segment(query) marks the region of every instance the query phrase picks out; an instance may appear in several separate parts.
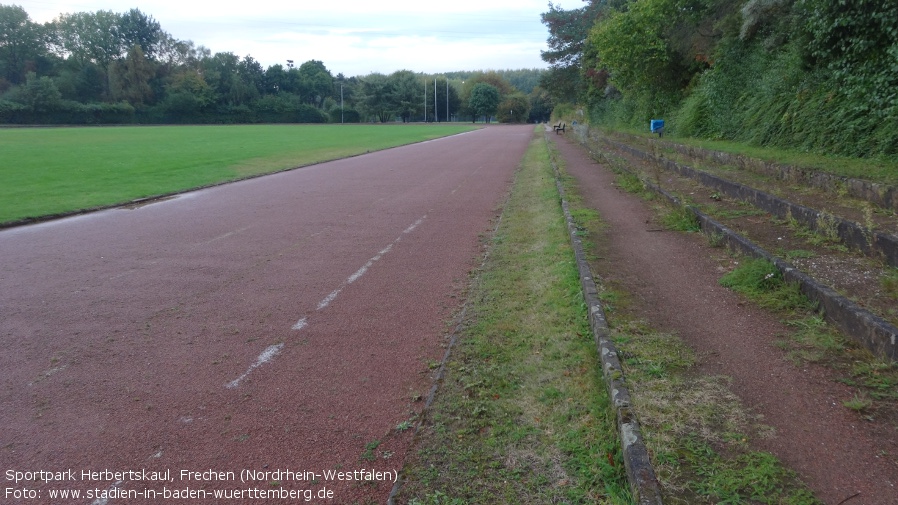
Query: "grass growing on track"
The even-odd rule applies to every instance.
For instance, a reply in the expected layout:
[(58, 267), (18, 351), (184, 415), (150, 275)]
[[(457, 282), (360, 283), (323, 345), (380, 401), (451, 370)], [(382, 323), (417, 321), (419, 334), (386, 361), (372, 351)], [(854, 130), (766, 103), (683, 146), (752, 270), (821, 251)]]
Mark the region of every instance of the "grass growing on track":
[(719, 282), (722, 286), (727, 287), (748, 297), (764, 308), (775, 310), (788, 311), (812, 312), (814, 308), (810, 301), (801, 293), (798, 284), (785, 282), (782, 274), (773, 263), (767, 260), (758, 258), (744, 258), (739, 266), (722, 277)]
[[(750, 415), (731, 391), (726, 377), (704, 376), (696, 370), (698, 360), (694, 352), (677, 336), (659, 331), (636, 317), (636, 301), (618, 281), (611, 280), (615, 267), (607, 250), (606, 227), (600, 216), (593, 216), (585, 206), (575, 178), (566, 175), (564, 159), (558, 161), (570, 208), (584, 241), (592, 250), (587, 252), (609, 323), (623, 364), (635, 411), (667, 504), (754, 503), (785, 505), (815, 505), (819, 503), (797, 477), (771, 454), (753, 450), (750, 445), (751, 438), (765, 436), (770, 431)], [(651, 196), (644, 192), (641, 183), (625, 173), (618, 180), (618, 185), (641, 197)], [(584, 214), (590, 219), (577, 219)]]
[(461, 336), (448, 362), (446, 375), (406, 466), (407, 481), (396, 502), (416, 504), (631, 503), (613, 416), (601, 377), (599, 361), (591, 338), (577, 273), (544, 141), (537, 137), (526, 154), (491, 249), (491, 254), (470, 294), (470, 304)]
[(175, 126), (76, 128), (30, 128), (0, 129), (0, 223), (124, 202), (137, 198), (173, 192), (215, 183), (363, 153), (435, 138), (470, 130), (469, 125), (316, 125), (239, 125), (235, 126)]
[(801, 294), (797, 284), (785, 282), (781, 274), (772, 263), (762, 259), (742, 258), (739, 266), (720, 279), (720, 284), (742, 294), (758, 305), (783, 316), (785, 323), (795, 329), (777, 344), (797, 363), (809, 362), (825, 364), (838, 372), (840, 381), (856, 389), (854, 399), (843, 402), (846, 407), (860, 413), (869, 421), (880, 419), (898, 428), (898, 363), (874, 356), (855, 342), (849, 340), (826, 322), (813, 303)]

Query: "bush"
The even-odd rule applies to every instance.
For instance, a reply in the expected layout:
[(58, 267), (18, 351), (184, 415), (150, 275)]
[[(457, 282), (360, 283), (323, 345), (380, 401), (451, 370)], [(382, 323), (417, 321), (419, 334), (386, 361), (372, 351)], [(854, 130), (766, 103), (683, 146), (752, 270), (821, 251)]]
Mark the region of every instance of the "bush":
[(562, 103), (555, 106), (552, 112), (551, 117), (553, 122), (555, 122), (568, 118), (572, 117), (574, 114), (574, 105), (566, 103)]
[(22, 121), (29, 109), (28, 107), (22, 104), (8, 100), (0, 100), (0, 123), (9, 124), (22, 124), (28, 121)]
[(281, 93), (277, 95), (267, 95), (257, 100), (255, 108), (258, 122), (267, 123), (327, 123), (327, 117), (322, 111), (310, 105), (302, 103), (297, 96), (287, 93)]
[(30, 106), (6, 100), (0, 100), (0, 122), (8, 124), (62, 124), (81, 125), (104, 124), (126, 124), (135, 122), (135, 110), (131, 105), (124, 102), (111, 104), (107, 103), (95, 103), (83, 104), (79, 102), (64, 100), (58, 102), (51, 108), (43, 108), (36, 110)]
[(330, 122), (338, 124), (342, 123), (361, 123), (361, 115), (356, 109), (345, 109), (341, 111), (339, 108), (330, 110)]
[(297, 108), (295, 112), (294, 120), (288, 122), (309, 123), (327, 123), (327, 117), (323, 111), (313, 106), (305, 104), (301, 104)]

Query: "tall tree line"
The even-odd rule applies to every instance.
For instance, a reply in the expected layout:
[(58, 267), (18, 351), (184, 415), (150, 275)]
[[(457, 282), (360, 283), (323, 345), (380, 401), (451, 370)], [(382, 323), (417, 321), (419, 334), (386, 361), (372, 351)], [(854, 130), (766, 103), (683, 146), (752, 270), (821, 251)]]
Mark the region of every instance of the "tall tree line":
[(310, 60), (297, 68), (275, 65), (265, 69), (250, 56), (240, 57), (232, 53), (213, 53), (205, 47), (174, 38), (152, 17), (135, 8), (123, 13), (103, 11), (62, 14), (44, 25), (33, 22), (21, 6), (0, 5), (0, 122), (15, 123), (242, 122), (321, 122), (328, 120), (322, 106), (334, 93), (335, 78), (321, 61)]
[[(192, 41), (175, 39), (151, 16), (135, 8), (123, 13), (104, 11), (61, 14), (47, 24), (35, 23), (21, 6), (0, 4), (0, 123), (53, 123), (76, 124), (121, 123), (387, 122), (432, 121), (493, 118), (515, 122), (547, 118), (547, 96), (536, 87), (540, 71), (458, 72), (433, 76), (405, 70), (386, 75), (376, 73), (358, 77), (334, 76), (322, 61), (310, 60), (296, 66), (290, 61), (265, 68), (249, 54), (242, 57), (229, 52), (216, 53)], [(480, 82), (496, 88), (500, 99), (495, 103), (479, 101), (472, 108), (471, 91)], [(523, 90), (538, 98), (539, 104), (533, 108)], [(531, 108), (545, 118), (529, 117)]]

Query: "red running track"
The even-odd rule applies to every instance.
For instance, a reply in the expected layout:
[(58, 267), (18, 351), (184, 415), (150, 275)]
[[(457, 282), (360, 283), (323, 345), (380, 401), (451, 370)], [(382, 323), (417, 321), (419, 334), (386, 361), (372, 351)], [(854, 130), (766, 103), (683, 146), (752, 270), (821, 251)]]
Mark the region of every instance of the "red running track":
[[(272, 503), (257, 490), (334, 493), (327, 503), (384, 502), (411, 441), (411, 431), (395, 429), (421, 411), (430, 380), (428, 364), (441, 358), (447, 325), (481, 250), (481, 235), (489, 232), (534, 130), (529, 126), (501, 126), (199, 191), (134, 209), (117, 209), (0, 232), (0, 462), (5, 488), (35, 490), (38, 498), (27, 503), (170, 503), (143, 491), (237, 490), (245, 503)], [(154, 481), (152, 473), (100, 474), (94, 481), (82, 472), (170, 471), (170, 480)], [(73, 472), (51, 476), (64, 481), (42, 482), (51, 475), (39, 473), (20, 483), (9, 481), (10, 472)], [(364, 470), (391, 472), (385, 476), (352, 473), (350, 481), (323, 472)], [(81, 490), (80, 500), (50, 499), (51, 490)], [(264, 474), (240, 483), (242, 470), (284, 472)], [(87, 490), (99, 490), (106, 501), (84, 497)], [(218, 472), (183, 480), (181, 472)], [(19, 503), (14, 494), (3, 494), (0, 503)], [(218, 503), (212, 496), (189, 503)]]

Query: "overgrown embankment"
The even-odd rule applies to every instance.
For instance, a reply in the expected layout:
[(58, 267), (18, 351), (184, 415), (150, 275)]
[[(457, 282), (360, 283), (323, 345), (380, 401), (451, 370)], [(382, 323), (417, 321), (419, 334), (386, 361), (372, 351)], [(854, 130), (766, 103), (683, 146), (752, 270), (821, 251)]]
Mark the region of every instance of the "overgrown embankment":
[[(898, 156), (898, 45), (898, 12), (892, 4), (867, 0), (846, 3), (821, 0), (634, 0), (591, 1), (589, 11), (596, 19), (581, 46), (569, 44), (582, 52), (569, 59), (579, 65), (583, 91), (578, 98), (586, 102), (593, 124), (647, 130), (650, 119), (666, 119), (667, 134), (711, 139), (729, 139), (756, 145), (787, 147), (807, 151), (869, 158)], [(573, 23), (560, 28), (550, 25), (552, 39), (564, 40)]]

